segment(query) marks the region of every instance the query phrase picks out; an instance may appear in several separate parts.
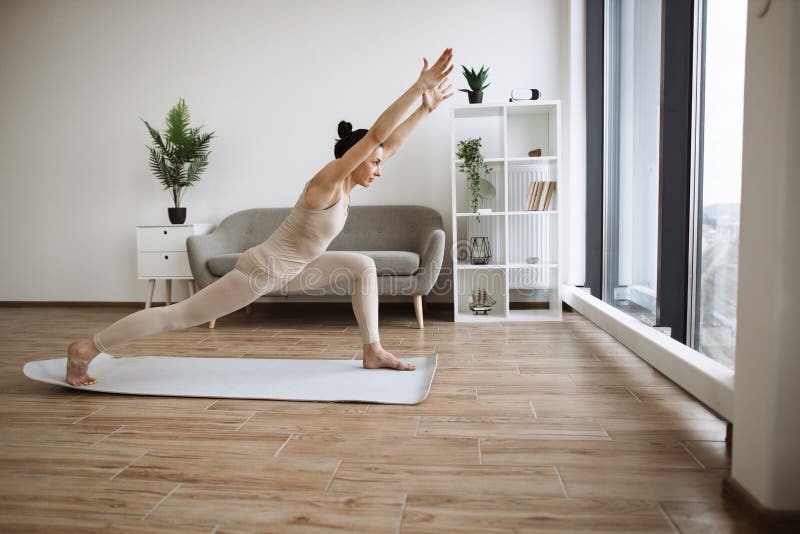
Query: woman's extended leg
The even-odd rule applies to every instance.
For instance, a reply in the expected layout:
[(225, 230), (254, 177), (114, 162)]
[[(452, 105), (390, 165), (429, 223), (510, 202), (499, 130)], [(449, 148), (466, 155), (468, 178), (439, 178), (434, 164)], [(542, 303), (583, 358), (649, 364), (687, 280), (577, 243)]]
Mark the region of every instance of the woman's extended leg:
[[(182, 329), (200, 324), (230, 313), (250, 303), (259, 297), (259, 292), (251, 286), (250, 277), (241, 271), (235, 269), (187, 299), (171, 305), (140, 310), (119, 320), (95, 335), (90, 339), (73, 342), (68, 349), (67, 382), (73, 385), (87, 385), (95, 381), (87, 375), (89, 363), (101, 351), (105, 352), (108, 347), (118, 345), (145, 336), (166, 331)], [(273, 289), (265, 288), (265, 292)]]
[(300, 291), (313, 295), (316, 290), (330, 286), (344, 294), (351, 293), (353, 310), (360, 329), (363, 345), (363, 366), (369, 368), (386, 367), (403, 370), (414, 370), (415, 366), (401, 361), (381, 347), (378, 330), (378, 296), (377, 275), (374, 260), (368, 256), (352, 252), (327, 251), (311, 262), (294, 278), (287, 283), (286, 288), (288, 292)]

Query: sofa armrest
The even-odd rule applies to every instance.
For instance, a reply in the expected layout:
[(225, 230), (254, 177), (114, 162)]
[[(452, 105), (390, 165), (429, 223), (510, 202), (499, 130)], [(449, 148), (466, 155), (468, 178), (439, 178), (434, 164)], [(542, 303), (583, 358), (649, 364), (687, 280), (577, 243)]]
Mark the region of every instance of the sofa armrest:
[(440, 273), (443, 261), (445, 245), (445, 231), (439, 227), (430, 231), (421, 241), (420, 256), (420, 267), (416, 274), (417, 281), (415, 294), (426, 295), (430, 292), (437, 280)]
[(203, 235), (194, 235), (187, 238), (186, 247), (191, 271), (197, 285), (198, 290), (207, 286), (219, 278), (210, 272), (207, 265), (207, 261), (212, 257), (228, 253), (241, 251), (228, 250), (231, 248), (231, 240), (224, 232), (217, 230), (211, 233)]

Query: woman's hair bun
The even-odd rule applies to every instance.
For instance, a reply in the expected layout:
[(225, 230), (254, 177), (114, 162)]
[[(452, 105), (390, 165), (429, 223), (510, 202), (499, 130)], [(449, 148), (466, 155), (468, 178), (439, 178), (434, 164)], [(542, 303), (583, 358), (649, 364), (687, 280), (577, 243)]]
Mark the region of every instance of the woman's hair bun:
[(338, 134), (341, 140), (343, 139), (352, 133), (352, 124), (343, 120), (338, 123)]
[(368, 132), (368, 130), (364, 129), (353, 130), (352, 124), (346, 121), (340, 121), (338, 125), (338, 133), (340, 138), (335, 143), (334, 150), (334, 154), (337, 159), (341, 157), (351, 148), (361, 140)]

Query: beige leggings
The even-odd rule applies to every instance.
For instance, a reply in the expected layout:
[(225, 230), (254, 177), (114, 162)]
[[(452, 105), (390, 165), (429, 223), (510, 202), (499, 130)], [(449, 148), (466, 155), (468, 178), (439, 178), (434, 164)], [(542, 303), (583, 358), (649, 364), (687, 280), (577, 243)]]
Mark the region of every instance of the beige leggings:
[(259, 296), (279, 290), (293, 293), (297, 291), (310, 295), (321, 294), (321, 289), (330, 286), (336, 294), (346, 294), (352, 290), (352, 305), (360, 330), (363, 343), (367, 344), (379, 341), (378, 328), (378, 303), (377, 276), (374, 261), (368, 256), (351, 252), (327, 251), (311, 262), (295, 277), (287, 281), (268, 275), (262, 270), (247, 274), (236, 268), (187, 299), (171, 305), (144, 309), (131, 314), (119, 320), (95, 335), (92, 340), (99, 351), (106, 352), (108, 348), (148, 335), (187, 328), (204, 323), (233, 312), (256, 300)]

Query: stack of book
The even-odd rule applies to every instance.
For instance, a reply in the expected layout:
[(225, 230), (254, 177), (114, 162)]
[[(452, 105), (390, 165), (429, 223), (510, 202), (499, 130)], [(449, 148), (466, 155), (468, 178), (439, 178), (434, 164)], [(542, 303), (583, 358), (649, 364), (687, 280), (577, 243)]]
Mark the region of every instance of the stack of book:
[(549, 208), (556, 185), (556, 181), (531, 181), (527, 194), (525, 208), (526, 211), (545, 211)]

